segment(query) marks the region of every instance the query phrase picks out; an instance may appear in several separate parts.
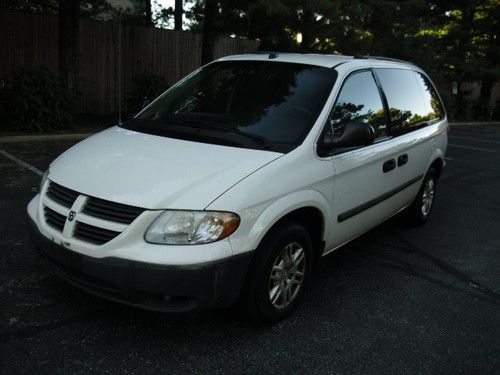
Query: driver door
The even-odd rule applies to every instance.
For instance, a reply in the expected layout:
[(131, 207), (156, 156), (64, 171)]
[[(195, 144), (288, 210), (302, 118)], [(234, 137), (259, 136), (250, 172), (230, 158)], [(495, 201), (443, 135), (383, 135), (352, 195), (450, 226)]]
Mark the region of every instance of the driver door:
[(336, 247), (363, 233), (394, 214), (402, 207), (397, 195), (391, 195), (398, 184), (396, 159), (398, 154), (397, 146), (389, 137), (388, 119), (381, 95), (373, 74), (371, 70), (364, 70), (352, 73), (345, 79), (330, 118), (330, 126), (335, 138), (341, 136), (345, 125), (350, 121), (361, 121), (368, 126), (372, 126), (375, 132), (375, 142), (369, 145), (358, 147), (335, 149), (332, 158), (334, 170), (333, 213), (332, 245)]

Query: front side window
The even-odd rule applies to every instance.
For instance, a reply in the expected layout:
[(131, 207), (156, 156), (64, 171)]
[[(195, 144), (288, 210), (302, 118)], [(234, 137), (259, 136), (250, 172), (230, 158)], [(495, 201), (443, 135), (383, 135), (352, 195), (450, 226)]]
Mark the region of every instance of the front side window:
[(428, 124), (429, 118), (429, 110), (425, 104), (423, 98), (422, 93), (414, 72), (410, 70), (398, 69), (376, 69), (376, 73), (379, 79), (387, 99), (391, 120), (391, 130), (393, 135), (397, 136), (422, 127)]
[(374, 128), (375, 132), (375, 139), (382, 138), (387, 136), (387, 118), (378, 88), (372, 75), (371, 71), (363, 71), (349, 76), (342, 87), (330, 119), (335, 135), (340, 135), (348, 122), (353, 121), (360, 121)]
[(211, 64), (203, 68), (196, 74), (172, 88), (132, 120), (122, 126), (138, 131), (208, 143), (224, 144), (240, 147), (266, 149), (282, 152), (287, 152), (298, 146), (303, 140), (315, 122), (334, 84), (337, 74), (335, 70), (311, 65), (264, 61), (226, 61)]

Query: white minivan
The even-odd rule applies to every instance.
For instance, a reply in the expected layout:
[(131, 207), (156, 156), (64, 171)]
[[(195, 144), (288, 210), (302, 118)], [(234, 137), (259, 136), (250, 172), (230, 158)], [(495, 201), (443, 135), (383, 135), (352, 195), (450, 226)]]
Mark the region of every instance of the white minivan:
[(174, 85), (131, 120), (87, 138), (58, 157), (44, 174), (39, 191), (27, 207), (35, 246), (68, 282), (89, 292), (118, 302), (159, 311), (178, 312), (229, 306), (236, 303), (253, 319), (269, 322), (281, 320), (293, 311), (311, 278), (317, 260), (403, 210), (413, 223), (423, 223), (431, 211), (437, 182), (444, 164), (448, 125), (442, 102), (427, 74), (410, 63), (385, 58), (271, 53), (228, 56), (202, 67)]

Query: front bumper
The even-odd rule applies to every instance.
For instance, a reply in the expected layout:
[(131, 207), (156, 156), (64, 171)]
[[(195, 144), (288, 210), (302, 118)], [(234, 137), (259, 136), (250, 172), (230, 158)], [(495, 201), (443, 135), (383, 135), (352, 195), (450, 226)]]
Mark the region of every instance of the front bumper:
[(65, 248), (51, 241), (41, 234), (33, 220), (29, 217), (29, 227), (31, 236), (39, 252), (53, 265), (56, 272), (74, 286), (107, 299), (151, 310), (167, 312), (182, 312), (229, 306), (235, 302), (239, 295), (251, 261), (252, 252), (247, 253), (204, 264), (176, 266), (159, 265), (111, 257), (103, 258), (94, 258)]

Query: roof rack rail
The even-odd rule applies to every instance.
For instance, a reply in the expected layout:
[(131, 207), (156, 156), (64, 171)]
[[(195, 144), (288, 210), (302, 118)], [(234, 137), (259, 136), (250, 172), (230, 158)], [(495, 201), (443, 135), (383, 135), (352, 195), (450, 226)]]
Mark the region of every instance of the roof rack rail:
[(353, 59), (372, 59), (390, 61), (404, 63), (414, 65), (414, 63), (409, 61), (393, 58), (386, 57), (380, 56), (360, 55), (356, 55), (358, 56), (353, 56)]
[(255, 51), (257, 52), (253, 52), (253, 54), (273, 54), (271, 53), (280, 54), (285, 54), (290, 52), (271, 51)]
[(283, 52), (269, 51), (258, 51), (254, 53), (256, 54), (263, 55), (268, 55), (269, 60), (270, 59), (274, 59), (280, 56)]

